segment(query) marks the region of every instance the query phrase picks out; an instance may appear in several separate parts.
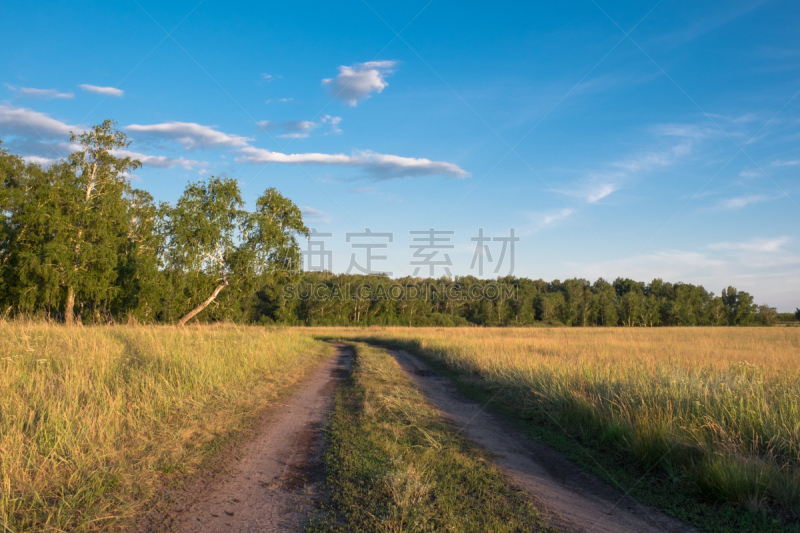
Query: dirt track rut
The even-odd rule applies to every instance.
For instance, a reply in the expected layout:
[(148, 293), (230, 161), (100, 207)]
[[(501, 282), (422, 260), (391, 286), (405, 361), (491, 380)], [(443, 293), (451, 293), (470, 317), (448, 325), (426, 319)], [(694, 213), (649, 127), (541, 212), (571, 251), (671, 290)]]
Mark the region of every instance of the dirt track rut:
[(332, 407), (335, 387), (348, 374), (351, 350), (344, 346), (337, 346), (337, 355), (321, 364), (296, 393), (274, 408), (273, 413), (255, 437), (246, 444), (238, 455), (241, 459), (205, 487), (199, 487), (189, 502), (176, 508), (170, 530), (185, 533), (223, 533), (301, 531), (324, 480), (324, 467), (322, 461), (323, 430)]
[(446, 378), (439, 377), (419, 359), (402, 350), (389, 350), (406, 373), (420, 388), (432, 404), (468, 438), (489, 452), (503, 471), (512, 478), (515, 484), (531, 493), (535, 499), (542, 503), (550, 515), (552, 525), (562, 530), (584, 533), (668, 533), (697, 531), (693, 527), (652, 508), (641, 504), (593, 476), (582, 471), (559, 453), (524, 436), (509, 424), (487, 412), (480, 404), (464, 398)]

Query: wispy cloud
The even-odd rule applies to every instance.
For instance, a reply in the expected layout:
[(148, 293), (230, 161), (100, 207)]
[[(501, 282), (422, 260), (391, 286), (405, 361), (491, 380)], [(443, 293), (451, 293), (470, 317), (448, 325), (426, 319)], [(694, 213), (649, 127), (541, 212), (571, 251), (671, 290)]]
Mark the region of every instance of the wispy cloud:
[(320, 210), (313, 208), (309, 206), (301, 206), (300, 209), (304, 217), (304, 222), (309, 223), (313, 223), (317, 224), (320, 223), (329, 224), (331, 221), (327, 214)]
[(223, 147), (234, 148), (246, 146), (252, 138), (229, 134), (219, 131), (213, 126), (206, 126), (195, 123), (179, 122), (174, 122), (146, 125), (133, 124), (125, 127), (126, 131), (168, 139), (180, 143), (186, 150), (193, 150), (197, 148), (210, 148)]
[(328, 88), (330, 94), (340, 101), (352, 106), (356, 106), (358, 102), (370, 97), (371, 93), (380, 93), (389, 85), (384, 78), (393, 73), (397, 61), (386, 60), (388, 61), (373, 61), (354, 64), (350, 66), (340, 66), (338, 75), (334, 78), (322, 79), (322, 85)]
[(258, 126), (265, 131), (274, 131), (285, 132), (276, 136), (283, 138), (301, 139), (309, 137), (311, 132), (319, 126), (318, 123), (310, 121), (294, 121), (276, 122), (267, 120), (258, 122)]
[(470, 174), (454, 164), (446, 162), (434, 161), (424, 158), (414, 158), (364, 151), (355, 151), (351, 155), (341, 154), (307, 153), (287, 154), (249, 146), (239, 149), (240, 156), (236, 158), (236, 162), (244, 162), (253, 164), (278, 163), (310, 164), (355, 167), (360, 168), (372, 178), (380, 180), (431, 175), (438, 175), (453, 178), (465, 178)]
[(589, 189), (586, 194), (586, 201), (589, 203), (595, 203), (609, 195), (618, 189), (617, 185), (610, 183), (606, 183), (604, 184), (600, 184), (596, 186)]
[(283, 122), (263, 121), (258, 122), (258, 126), (265, 131), (271, 130), (281, 132), (278, 136), (282, 138), (301, 139), (309, 137), (313, 131), (325, 125), (329, 125), (329, 130), (325, 135), (343, 133), (339, 125), (341, 122), (341, 117), (335, 117), (328, 115), (324, 115), (317, 121), (287, 121)]
[(777, 160), (770, 163), (770, 167), (791, 167), (800, 166), (800, 160)]
[(179, 166), (187, 170), (191, 170), (195, 168), (205, 168), (209, 164), (206, 162), (193, 160), (182, 158), (173, 158), (165, 156), (156, 156), (125, 150), (116, 150), (112, 152), (115, 157), (130, 157), (138, 160), (144, 165), (159, 168), (172, 168)]
[(60, 92), (56, 89), (43, 89), (23, 87), (16, 87), (6, 84), (8, 88), (15, 92), (18, 98), (54, 99), (70, 99), (74, 97), (74, 93), (66, 92)]
[(570, 208), (564, 208), (555, 213), (545, 215), (542, 221), (543, 224), (547, 225), (563, 220), (567, 218), (574, 213), (574, 209)]
[(750, 204), (763, 202), (771, 199), (771, 196), (760, 194), (762, 195), (747, 195), (725, 199), (719, 202), (718, 206), (727, 209), (740, 209)]
[(26, 162), (39, 165), (45, 167), (55, 163), (59, 159), (45, 157), (34, 155), (30, 155), (26, 156), (21, 156)]
[(661, 124), (649, 128), (652, 132), (663, 137), (680, 137), (680, 142), (664, 148), (639, 152), (627, 157), (605, 163), (600, 169), (587, 172), (585, 178), (579, 181), (569, 188), (561, 189), (550, 189), (554, 192), (582, 199), (588, 203), (595, 203), (607, 197), (621, 188), (626, 183), (640, 175), (673, 165), (677, 161), (692, 152), (695, 141), (708, 135), (704, 129), (693, 125), (679, 124)]
[(0, 104), (0, 133), (34, 139), (45, 137), (49, 139), (69, 136), (71, 130), (79, 133), (81, 129), (52, 118), (45, 114), (25, 108), (18, 108)]
[(281, 79), (283, 75), (275, 75), (267, 73), (262, 73), (261, 75), (261, 79), (268, 81), (272, 81), (276, 79)]
[(88, 84), (80, 84), (79, 87), (88, 92), (92, 93), (99, 94), (116, 97), (121, 97), (124, 95), (124, 91), (120, 89), (112, 87), (97, 86)]
[(775, 253), (783, 251), (782, 248), (792, 240), (788, 235), (769, 239), (761, 238), (757, 238), (742, 242), (723, 242), (709, 244), (708, 248), (712, 250), (719, 250), (749, 252), (766, 253)]

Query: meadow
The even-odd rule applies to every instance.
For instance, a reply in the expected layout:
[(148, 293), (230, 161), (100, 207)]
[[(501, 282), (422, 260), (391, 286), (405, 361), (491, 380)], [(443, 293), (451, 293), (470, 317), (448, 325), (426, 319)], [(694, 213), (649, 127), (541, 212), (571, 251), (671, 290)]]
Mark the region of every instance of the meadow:
[[(791, 527), (800, 519), (800, 328), (271, 328), (225, 325), (179, 328), (167, 326), (68, 327), (28, 322), (0, 323), (0, 525), (3, 530), (97, 531), (124, 528), (152, 504), (162, 487), (192, 478), (224, 444), (242, 433), (281, 396), (295, 389), (316, 363), (333, 349), (320, 340), (334, 337), (402, 347), (418, 354), (523, 423), (549, 427), (584, 447), (634, 467), (637, 490), (654, 477), (668, 482), (669, 490), (709, 503), (714, 513), (726, 506)], [(368, 366), (356, 366), (355, 381), (338, 397), (358, 399), (366, 388), (386, 390), (379, 397), (420, 405), (422, 400), (405, 390), (401, 377), (380, 378), (387, 362), (370, 354)], [(402, 437), (412, 444), (398, 447), (382, 437), (379, 430), (395, 436), (409, 427), (387, 403), (368, 427), (387, 455), (427, 453), (413, 431)], [(355, 482), (347, 484), (348, 466), (338, 476), (347, 498), (366, 497)], [(425, 431), (448, 431), (432, 422), (433, 414), (420, 407)], [(474, 464), (460, 442), (453, 455), (455, 463)], [(344, 436), (348, 418), (364, 406), (335, 414)], [(339, 463), (355, 455), (340, 447)]]
[(732, 328), (542, 329), (371, 328), (335, 330), (338, 335), (410, 349), (490, 393), (492, 401), (511, 410), (515, 416), (555, 427), (584, 445), (618, 454), (638, 467), (639, 471), (671, 479), (677, 488), (687, 488), (703, 500), (741, 507), (757, 513), (767, 512), (790, 522), (800, 519), (800, 330), (792, 328)]
[(109, 327), (75, 328), (29, 323), (5, 323), (0, 338), (0, 530), (9, 533), (34, 530), (61, 531), (105, 531), (123, 527), (149, 503), (162, 484), (189, 476), (224, 442), (242, 430), (279, 395), (291, 389), (330, 348), (295, 330), (224, 326), (181, 329), (173, 327)]

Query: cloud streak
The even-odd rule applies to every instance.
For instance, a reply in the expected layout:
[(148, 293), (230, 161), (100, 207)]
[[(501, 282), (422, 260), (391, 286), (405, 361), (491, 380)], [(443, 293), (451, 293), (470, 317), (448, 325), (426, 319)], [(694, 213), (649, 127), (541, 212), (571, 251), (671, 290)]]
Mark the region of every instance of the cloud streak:
[(246, 146), (253, 138), (229, 134), (219, 131), (213, 126), (206, 126), (195, 123), (179, 122), (174, 121), (165, 123), (146, 125), (133, 124), (123, 128), (130, 132), (163, 138), (180, 143), (187, 150), (193, 150), (197, 148), (216, 148), (220, 147), (235, 148)]
[(719, 203), (719, 207), (726, 209), (740, 209), (750, 204), (763, 202), (771, 199), (769, 195), (749, 195), (731, 198), (723, 200)]
[(313, 131), (325, 125), (329, 125), (329, 131), (323, 135), (337, 134), (341, 134), (342, 131), (339, 125), (341, 122), (341, 117), (336, 117), (328, 115), (324, 115), (317, 121), (287, 121), (283, 122), (261, 121), (257, 123), (260, 128), (265, 131), (272, 131), (283, 132), (276, 136), (282, 138), (301, 139), (308, 138)]
[(20, 98), (52, 99), (70, 99), (74, 97), (74, 93), (60, 92), (56, 89), (43, 89), (23, 87), (19, 87), (19, 88), (6, 84), (8, 88), (16, 92), (16, 96)]
[(361, 168), (372, 178), (380, 180), (431, 175), (437, 175), (453, 178), (466, 178), (470, 174), (453, 163), (434, 161), (424, 158), (414, 158), (364, 151), (355, 151), (352, 155), (340, 154), (308, 153), (286, 154), (248, 146), (239, 150), (240, 156), (236, 158), (237, 162), (256, 164), (278, 163), (283, 164), (309, 164), (339, 166)]
[(96, 94), (100, 94), (108, 96), (117, 97), (121, 97), (124, 95), (124, 91), (120, 89), (112, 87), (97, 86), (88, 84), (80, 84), (79, 87), (85, 91)]
[(17, 108), (6, 105), (0, 104), (0, 133), (27, 138), (59, 138), (69, 136), (71, 131), (79, 132), (83, 130), (54, 119), (45, 114), (25, 108)]
[(149, 166), (159, 168), (173, 168), (179, 166), (187, 170), (191, 170), (195, 168), (204, 168), (208, 166), (208, 163), (199, 161), (182, 158), (173, 158), (166, 156), (157, 156), (124, 150), (114, 150), (111, 154), (117, 157), (130, 157), (139, 161), (145, 166)]
[(380, 93), (389, 85), (384, 78), (393, 73), (397, 61), (386, 60), (388, 61), (373, 61), (362, 63), (357, 63), (350, 66), (340, 66), (338, 75), (334, 78), (323, 79), (322, 84), (334, 98), (348, 105), (355, 107), (361, 101), (370, 97), (372, 93)]

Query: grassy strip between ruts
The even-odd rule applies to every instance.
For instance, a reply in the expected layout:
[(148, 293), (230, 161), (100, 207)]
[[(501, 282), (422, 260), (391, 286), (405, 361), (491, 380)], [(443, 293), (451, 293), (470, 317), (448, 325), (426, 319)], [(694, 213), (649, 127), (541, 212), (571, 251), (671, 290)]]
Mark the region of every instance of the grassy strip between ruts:
[(475, 401), (488, 405), (490, 410), (504, 417), (531, 437), (559, 451), (586, 470), (644, 503), (660, 509), (709, 533), (727, 533), (733, 531), (745, 531), (755, 533), (800, 533), (800, 526), (796, 523), (783, 523), (767, 513), (753, 513), (726, 503), (715, 504), (699, 498), (690, 490), (685, 490), (653, 469), (645, 471), (631, 464), (628, 456), (599, 439), (587, 438), (586, 432), (571, 431), (569, 423), (563, 423), (546, 416), (533, 416), (491, 380), (474, 374), (464, 374), (450, 367), (445, 359), (423, 348), (414, 340), (389, 339), (367, 335), (358, 335), (359, 340), (371, 343), (375, 346), (407, 350), (419, 357), (438, 373), (449, 378), (459, 391)]
[(350, 380), (338, 389), (328, 433), (329, 445), (326, 453), (327, 475), (330, 498), (309, 528), (313, 531), (333, 532), (337, 531), (368, 532), (442, 531), (477, 532), (551, 531), (527, 494), (512, 487), (506, 477), (487, 461), (483, 454), (441, 419), (386, 351), (363, 344), (355, 344), (356, 355)]

